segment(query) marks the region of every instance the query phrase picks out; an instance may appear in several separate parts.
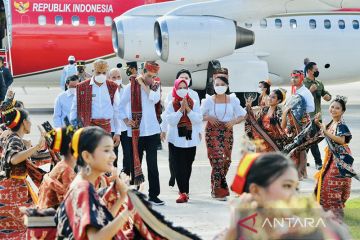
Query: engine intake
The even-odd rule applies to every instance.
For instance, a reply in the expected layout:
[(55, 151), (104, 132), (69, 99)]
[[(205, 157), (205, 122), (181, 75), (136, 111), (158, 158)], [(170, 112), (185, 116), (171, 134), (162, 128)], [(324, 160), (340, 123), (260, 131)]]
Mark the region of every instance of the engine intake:
[(233, 20), (218, 17), (208, 16), (164, 16), (157, 19), (155, 23), (154, 30), (155, 45), (156, 53), (163, 61), (174, 64), (180, 64), (189, 65), (203, 63), (232, 54), (237, 49), (251, 45), (255, 42), (255, 37), (252, 31), (237, 26)]

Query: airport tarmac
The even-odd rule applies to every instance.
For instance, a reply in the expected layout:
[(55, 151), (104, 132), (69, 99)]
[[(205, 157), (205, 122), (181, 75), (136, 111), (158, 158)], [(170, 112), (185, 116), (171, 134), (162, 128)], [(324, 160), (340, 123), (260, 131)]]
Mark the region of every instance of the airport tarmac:
[[(184, 227), (200, 236), (204, 239), (212, 239), (215, 235), (223, 230), (228, 226), (230, 219), (230, 214), (229, 201), (223, 202), (213, 200), (210, 195), (210, 173), (211, 169), (207, 156), (206, 147), (203, 140), (198, 148), (193, 168), (190, 184), (190, 199), (189, 203), (181, 204), (176, 204), (175, 201), (178, 196), (178, 190), (176, 186), (172, 188), (168, 186), (169, 175), (168, 164), (168, 155), (167, 144), (163, 144), (163, 150), (158, 151), (158, 161), (160, 178), (161, 190), (160, 198), (166, 202), (165, 206), (154, 207), (176, 225)], [(52, 116), (48, 110), (53, 107), (53, 103), (56, 96), (61, 90), (57, 88), (33, 87), (24, 89), (15, 87), (16, 98), (24, 101), (25, 107), (31, 110), (32, 132), (26, 137), (35, 143), (38, 139), (39, 133), (36, 126), (46, 120), (52, 122)], [(358, 144), (360, 137), (360, 97), (359, 93), (360, 83), (355, 83), (327, 86), (325, 87), (331, 94), (335, 95), (339, 94), (348, 96), (348, 105), (344, 118), (352, 133), (353, 137), (350, 147), (355, 160), (354, 165), (354, 169), (360, 172), (360, 144)], [(235, 139), (232, 159), (233, 161), (227, 177), (229, 183), (231, 184), (233, 178), (240, 158), (240, 142), (243, 135), (243, 123), (234, 128)], [(315, 173), (314, 162), (311, 154), (308, 154), (308, 161), (311, 166), (307, 168), (309, 178), (299, 183), (301, 193), (310, 195), (314, 188), (315, 183), (312, 177)], [(358, 197), (360, 193), (360, 182), (353, 180), (352, 189), (352, 197)], [(327, 109), (328, 103), (324, 103), (323, 109), (324, 121), (327, 122), (330, 120)], [(321, 152), (325, 146), (324, 140), (319, 146)], [(164, 88), (163, 99), (165, 95), (171, 88)], [(144, 172), (146, 176), (146, 164), (143, 164)], [(146, 181), (144, 192), (146, 193), (147, 185)], [(121, 167), (121, 160), (119, 164)]]

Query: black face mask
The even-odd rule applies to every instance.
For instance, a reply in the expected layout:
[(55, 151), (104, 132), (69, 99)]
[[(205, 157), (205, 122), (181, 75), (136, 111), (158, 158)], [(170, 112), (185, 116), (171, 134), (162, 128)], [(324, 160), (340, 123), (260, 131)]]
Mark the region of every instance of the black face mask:
[(315, 71), (313, 75), (314, 75), (314, 76), (316, 79), (319, 75), (319, 71)]
[(78, 67), (77, 69), (79, 73), (83, 73), (84, 72), (84, 68), (82, 67)]
[(70, 59), (69, 64), (71, 64), (71, 65), (75, 63), (75, 61), (71, 60)]
[(126, 71), (126, 75), (129, 76), (133, 75), (132, 74), (132, 73), (130, 68), (129, 67)]

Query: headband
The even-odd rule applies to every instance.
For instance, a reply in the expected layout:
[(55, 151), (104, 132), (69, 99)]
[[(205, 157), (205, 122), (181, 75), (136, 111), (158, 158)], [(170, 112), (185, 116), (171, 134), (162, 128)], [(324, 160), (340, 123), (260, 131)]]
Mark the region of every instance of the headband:
[(81, 128), (77, 130), (73, 136), (72, 140), (72, 144), (71, 145), (73, 146), (71, 146), (73, 150), (73, 154), (74, 158), (76, 158), (77, 159), (79, 155), (79, 142), (80, 136), (82, 132), (84, 129), (85, 128)]
[(291, 76), (292, 78), (297, 77), (299, 78), (301, 83), (303, 82), (304, 78), (304, 74), (300, 72), (296, 72), (298, 73), (292, 73)]
[[(16, 111), (16, 115), (14, 120), (12, 121), (10, 125), (8, 125), (8, 128), (12, 129), (16, 127), (20, 120), (21, 116), (21, 115), (20, 111), (16, 110), (14, 111)], [(13, 111), (12, 109), (11, 111)], [(5, 112), (4, 114), (6, 114)]]
[(239, 164), (236, 175), (231, 186), (231, 190), (238, 194), (242, 194), (244, 191), (247, 176), (249, 171), (251, 167), (255, 161), (261, 154), (259, 153), (248, 153), (244, 155)]
[(158, 64), (154, 62), (146, 62), (145, 65), (145, 67), (144, 67), (147, 71), (155, 73), (158, 73), (160, 68), (159, 64)]
[(61, 147), (62, 143), (62, 138), (63, 138), (62, 134), (62, 130), (63, 129), (59, 128), (55, 130), (55, 140), (54, 138), (53, 148), (52, 148), (54, 152), (60, 152)]

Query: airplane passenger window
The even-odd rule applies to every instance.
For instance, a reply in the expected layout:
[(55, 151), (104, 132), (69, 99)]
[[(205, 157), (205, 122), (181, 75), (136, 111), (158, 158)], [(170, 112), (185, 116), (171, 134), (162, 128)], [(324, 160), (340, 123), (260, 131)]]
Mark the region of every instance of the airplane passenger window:
[(359, 28), (359, 21), (357, 20), (353, 20), (352, 25), (353, 23), (353, 29), (358, 30)]
[(245, 23), (245, 27), (247, 28), (251, 28), (252, 27), (252, 23)]
[(104, 25), (107, 26), (111, 26), (112, 24), (112, 18), (110, 16), (106, 16), (104, 19)]
[(46, 16), (42, 15), (41, 14), (38, 18), (38, 24), (42, 26), (46, 25)]
[(93, 16), (89, 16), (88, 19), (88, 25), (91, 26), (95, 26), (96, 24), (96, 18)]
[(314, 19), (310, 19), (309, 21), (309, 25), (311, 29), (316, 29), (316, 20)]
[(55, 16), (55, 23), (58, 27), (59, 26), (63, 25), (63, 17), (61, 16)]
[(297, 27), (297, 23), (296, 19), (290, 19), (290, 26), (292, 29), (296, 29)]
[(324, 21), (324, 25), (325, 29), (330, 29), (331, 27), (331, 21), (329, 19), (325, 19)]
[(339, 20), (338, 23), (340, 29), (345, 29), (345, 21), (343, 20)]
[(267, 26), (267, 20), (266, 19), (262, 19), (260, 22), (260, 27), (262, 28), (266, 28)]
[(75, 26), (79, 26), (80, 22), (80, 20), (78, 16), (72, 16), (72, 25)]
[(282, 20), (280, 19), (275, 19), (275, 24), (276, 28), (281, 28), (282, 26)]

